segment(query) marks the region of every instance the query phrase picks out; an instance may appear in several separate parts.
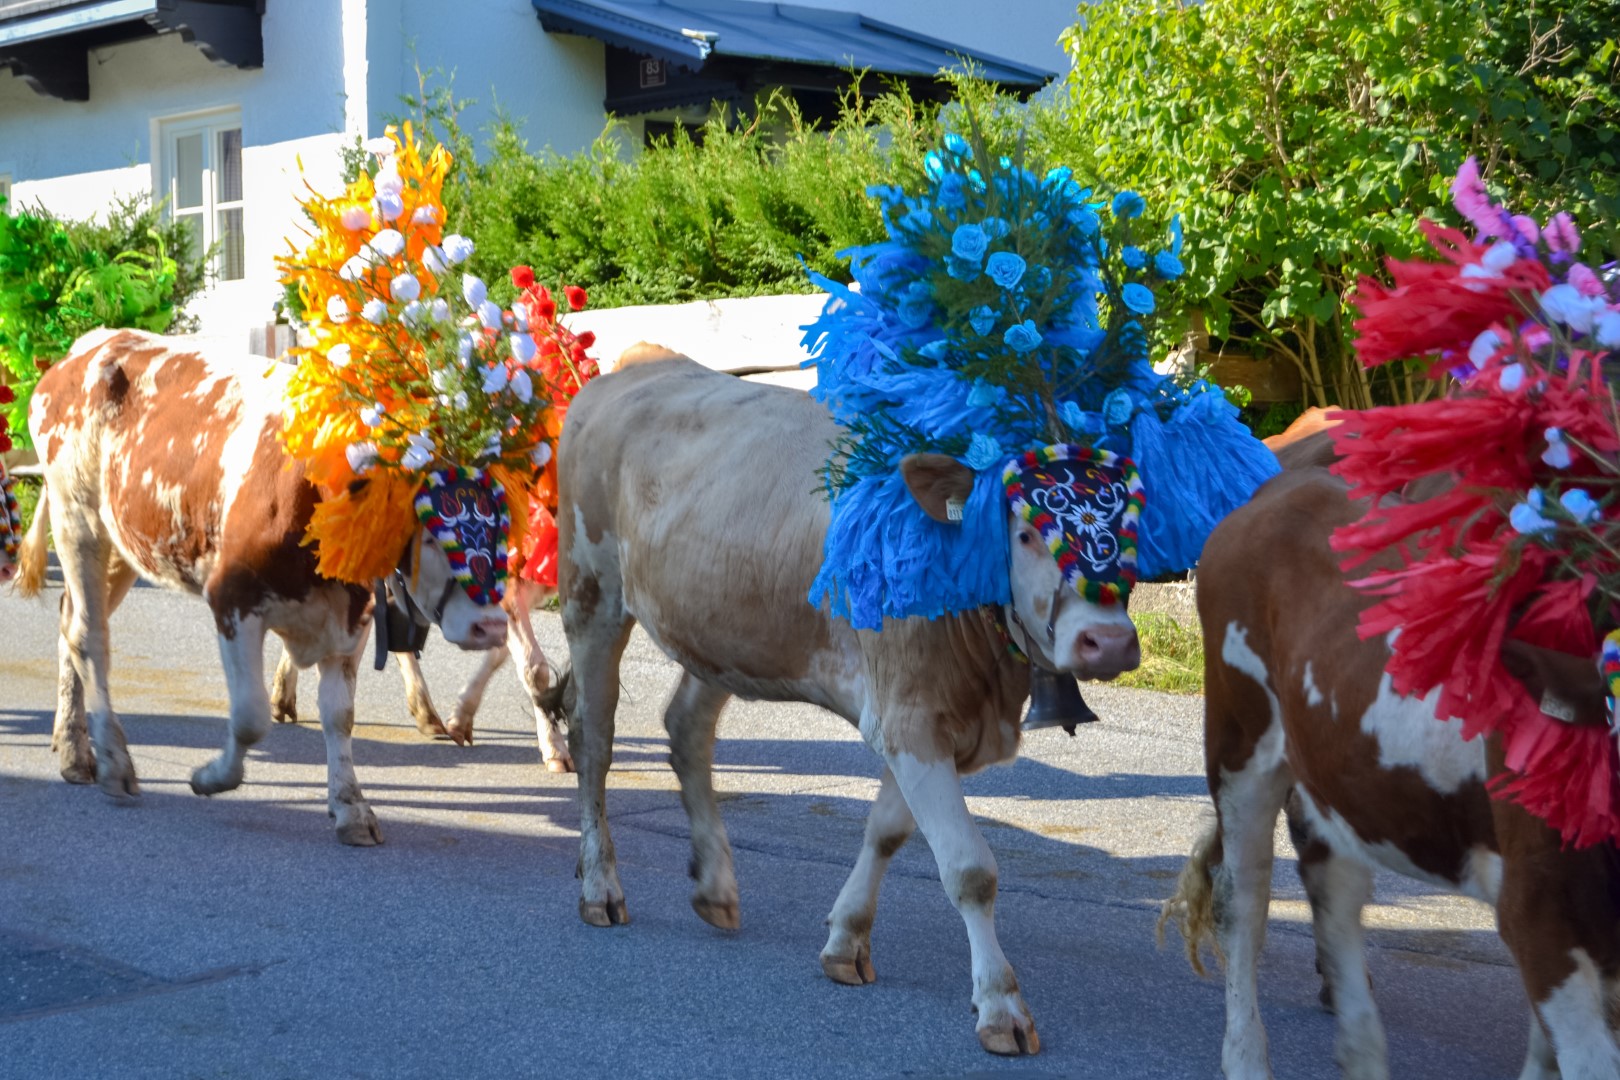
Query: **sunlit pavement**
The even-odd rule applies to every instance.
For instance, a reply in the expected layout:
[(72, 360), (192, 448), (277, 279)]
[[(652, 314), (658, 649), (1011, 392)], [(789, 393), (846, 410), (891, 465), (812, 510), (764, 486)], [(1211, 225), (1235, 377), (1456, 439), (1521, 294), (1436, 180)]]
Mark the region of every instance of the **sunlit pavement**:
[[(604, 931), (578, 921), (574, 779), (542, 770), (524, 695), (510, 670), (496, 676), (471, 749), (421, 740), (406, 715), (397, 673), (362, 673), (354, 760), (387, 842), (371, 851), (340, 847), (325, 813), (325, 754), (306, 675), (302, 724), (276, 727), (251, 755), (243, 788), (209, 800), (191, 795), (186, 780), (224, 741), (224, 687), (209, 615), (199, 601), (141, 587), (113, 619), (113, 700), (122, 713), (145, 796), (132, 808), (59, 780), (49, 745), (55, 681), (55, 591), (37, 605), (0, 595), (0, 1077), (51, 1077), (962, 1076), (1211, 1077), (1220, 1074), (1221, 984), (1192, 974), (1176, 938), (1157, 950), (1153, 922), (1208, 807), (1200, 757), (1200, 701), (1098, 687), (1086, 694), (1104, 721), (1070, 739), (1057, 730), (1032, 735), (1018, 764), (968, 779), (969, 800), (1001, 865), (998, 933), (1040, 1027), (1040, 1056), (997, 1060), (979, 1050), (969, 1007), (968, 944), (920, 836), (899, 853), (884, 887), (872, 948), (878, 983), (857, 989), (828, 982), (818, 966), (824, 918), (857, 851), (878, 762), (842, 721), (810, 707), (733, 702), (722, 720), (716, 779), (742, 886), (742, 930), (712, 930), (689, 910), (688, 839), (659, 718), (676, 670), (638, 633), (627, 656), (609, 805), (633, 925)], [(1512, 1077), (1521, 1065), (1529, 1014), (1487, 909), (1385, 875), (1371, 912), (1372, 970), (1397, 1077)], [(1332, 1018), (1319, 1008), (1308, 917), (1282, 836), (1262, 989), (1275, 1072), (1282, 1077), (1332, 1076)], [(443, 708), (476, 661), (434, 640), (423, 662)], [(536, 627), (550, 655), (565, 656), (559, 621), (545, 614)]]

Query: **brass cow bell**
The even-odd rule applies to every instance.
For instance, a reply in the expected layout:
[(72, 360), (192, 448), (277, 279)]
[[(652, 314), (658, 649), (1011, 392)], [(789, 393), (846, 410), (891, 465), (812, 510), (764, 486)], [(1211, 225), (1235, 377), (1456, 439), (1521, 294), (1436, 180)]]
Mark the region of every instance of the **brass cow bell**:
[(1077, 679), (1067, 674), (1058, 674), (1035, 666), (1031, 673), (1031, 701), (1022, 726), (1025, 731), (1060, 725), (1072, 737), (1079, 724), (1096, 722), (1100, 719), (1086, 704), (1081, 695)]

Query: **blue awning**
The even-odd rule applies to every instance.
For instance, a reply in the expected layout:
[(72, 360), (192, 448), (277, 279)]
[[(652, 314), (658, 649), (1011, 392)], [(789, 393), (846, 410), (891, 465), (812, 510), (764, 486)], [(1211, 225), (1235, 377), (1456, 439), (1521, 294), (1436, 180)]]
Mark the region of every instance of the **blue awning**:
[(700, 74), (722, 60), (813, 66), (836, 69), (863, 68), (883, 74), (933, 78), (945, 69), (963, 70), (965, 59), (974, 65), (982, 77), (1011, 88), (1034, 91), (1056, 76), (1054, 72), (991, 56), (963, 45), (942, 41), (859, 14), (752, 0), (531, 0), (546, 31), (584, 36)]

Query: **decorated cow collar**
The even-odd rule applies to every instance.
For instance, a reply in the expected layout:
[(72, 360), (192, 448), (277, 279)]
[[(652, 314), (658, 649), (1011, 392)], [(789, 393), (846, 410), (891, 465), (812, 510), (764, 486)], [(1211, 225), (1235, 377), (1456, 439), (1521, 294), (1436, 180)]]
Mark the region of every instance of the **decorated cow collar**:
[(1008, 461), (1001, 477), (1010, 508), (1037, 530), (1059, 566), (1065, 584), (1093, 603), (1109, 605), (1124, 602), (1137, 579), (1137, 526), (1144, 502), (1143, 485), (1131, 459), (1091, 447), (1062, 443), (1031, 450)]
[(14, 491), (14, 480), (0, 462), (0, 550), (9, 561), (16, 563), (23, 534), (20, 510)]
[(477, 468), (449, 467), (430, 471), (413, 504), (418, 519), (439, 544), (449, 560), (455, 578), (474, 602), (480, 605), (498, 604), (503, 600), (508, 573), (507, 539), (510, 529), (510, 516), (504, 486)]

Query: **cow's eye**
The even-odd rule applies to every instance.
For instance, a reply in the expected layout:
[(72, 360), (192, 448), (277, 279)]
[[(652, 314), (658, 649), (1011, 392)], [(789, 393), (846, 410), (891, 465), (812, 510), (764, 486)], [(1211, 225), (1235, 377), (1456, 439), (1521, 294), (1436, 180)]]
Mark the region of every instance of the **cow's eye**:
[(1026, 546), (1033, 542), (1033, 537), (1031, 533), (1027, 531), (1020, 531), (1018, 538), (1020, 543)]

